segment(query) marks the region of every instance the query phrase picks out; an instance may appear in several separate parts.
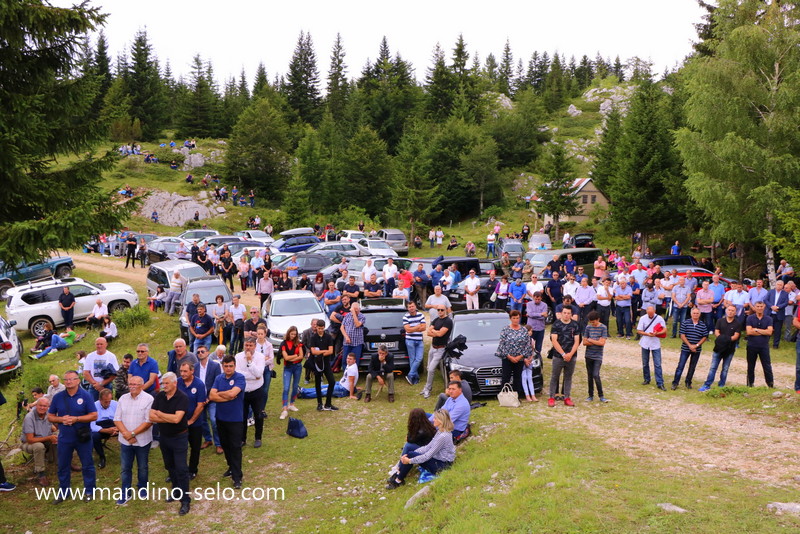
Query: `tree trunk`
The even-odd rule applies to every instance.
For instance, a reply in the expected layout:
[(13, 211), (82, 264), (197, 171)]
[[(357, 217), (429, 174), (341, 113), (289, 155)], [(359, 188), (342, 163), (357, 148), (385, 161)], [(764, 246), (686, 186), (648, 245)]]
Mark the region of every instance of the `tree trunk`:
[[(767, 241), (765, 246), (767, 265), (767, 271), (770, 287), (774, 288), (776, 281), (775, 259), (773, 246)], [(773, 232), (773, 216), (772, 212), (767, 212), (767, 232), (771, 235)]]
[(409, 218), (410, 224), (410, 234), (408, 240), (410, 245), (413, 244), (415, 235), (415, 219), (413, 216)]
[(479, 212), (481, 216), (483, 215), (484, 207), (484, 188), (482, 183), (480, 188), (479, 203)]
[(649, 235), (647, 232), (643, 231), (641, 233), (641, 237), (640, 244), (642, 247), (642, 255), (647, 249), (648, 245)]
[(556, 216), (554, 216), (554, 226), (555, 230), (554, 237), (554, 241), (560, 239), (559, 236), (559, 218)]
[(738, 278), (741, 282), (744, 277), (744, 261), (745, 253), (743, 244), (737, 244), (736, 248), (737, 252), (737, 255), (739, 259), (739, 269)]

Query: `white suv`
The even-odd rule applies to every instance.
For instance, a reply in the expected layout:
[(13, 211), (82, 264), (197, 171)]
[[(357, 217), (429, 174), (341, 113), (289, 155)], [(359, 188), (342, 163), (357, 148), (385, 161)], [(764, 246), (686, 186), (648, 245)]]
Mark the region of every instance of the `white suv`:
[(14, 377), (21, 369), (22, 365), (21, 356), (23, 352), (23, 347), (21, 342), (18, 338), (16, 332), (13, 328), (15, 324), (13, 321), (9, 322), (0, 316), (0, 376), (7, 373)]
[(59, 296), (63, 293), (63, 287), (67, 286), (75, 297), (74, 322), (81, 322), (89, 316), (94, 305), (99, 297), (107, 306), (110, 314), (139, 304), (139, 297), (131, 286), (121, 283), (111, 283), (97, 284), (77, 278), (60, 279), (22, 285), (9, 290), (6, 309), (8, 321), (16, 321), (15, 329), (19, 331), (29, 330), (34, 337), (43, 335), (48, 326), (63, 327), (63, 320), (58, 301)]

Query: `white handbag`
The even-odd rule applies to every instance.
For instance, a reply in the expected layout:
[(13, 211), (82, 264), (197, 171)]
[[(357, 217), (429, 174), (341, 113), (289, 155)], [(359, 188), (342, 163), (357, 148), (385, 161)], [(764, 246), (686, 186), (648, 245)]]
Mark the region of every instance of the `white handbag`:
[(520, 405), (518, 394), (511, 386), (511, 385), (507, 383), (503, 387), (500, 393), (498, 393), (497, 398), (500, 406), (505, 407), (519, 407)]

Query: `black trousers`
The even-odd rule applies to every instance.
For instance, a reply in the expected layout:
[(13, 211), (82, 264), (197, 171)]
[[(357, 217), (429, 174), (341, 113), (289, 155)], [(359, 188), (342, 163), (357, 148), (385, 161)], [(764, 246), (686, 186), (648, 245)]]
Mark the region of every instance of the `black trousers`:
[(180, 488), (183, 492), (180, 498), (180, 502), (188, 502), (191, 500), (189, 492), (189, 470), (187, 462), (188, 440), (188, 432), (184, 432), (176, 436), (167, 437), (161, 434), (159, 442), (159, 447), (161, 451), (165, 467), (170, 476), (173, 489)]
[(220, 441), (228, 467), (231, 472), (231, 476), (234, 482), (241, 482), (242, 478), (242, 422), (228, 422), (217, 419), (217, 428), (219, 433)]
[(585, 358), (588, 378), (588, 393), (589, 397), (594, 397), (594, 387), (596, 384), (597, 392), (599, 397), (604, 397), (600, 375), (600, 369), (602, 364), (602, 360)]
[(766, 383), (768, 387), (773, 387), (774, 381), (769, 348), (755, 348), (747, 347), (746, 351), (747, 367), (747, 385), (751, 387), (754, 385), (755, 377), (755, 367), (757, 360), (760, 360), (763, 370)]
[(315, 384), (316, 393), (318, 404), (322, 404), (322, 400), (321, 383), (323, 374), (326, 377), (328, 385), (327, 389), (325, 406), (330, 406), (332, 403), (332, 396), (335, 383), (335, 378), (331, 369), (330, 356), (323, 357), (324, 363), (323, 371), (318, 371), (314, 363), (311, 364), (314, 366)]
[[(264, 389), (260, 386), (257, 390), (245, 392), (244, 401), (242, 435), (242, 442), (246, 441), (247, 435), (247, 421), (249, 410), (252, 409), (253, 415), (255, 422), (255, 440), (261, 440), (263, 433), (263, 414), (262, 409)], [(268, 368), (265, 372), (269, 372)]]
[[(189, 470), (190, 474), (197, 474), (199, 465), (201, 447), (203, 439), (202, 425), (189, 427), (188, 432), (188, 441), (190, 450), (189, 459)], [(206, 417), (204, 415), (200, 417)]]
[(516, 363), (512, 362), (506, 358), (501, 359), (502, 365), (502, 384), (510, 383), (513, 376), (513, 389), (520, 395), (524, 395), (524, 390), (522, 384), (522, 378), (521, 376), (524, 364), (523, 359)]
[(611, 306), (602, 306), (598, 305), (596, 310), (600, 315), (600, 322), (608, 328), (611, 309)]
[(125, 268), (127, 268), (130, 262), (134, 269), (136, 265), (136, 247), (132, 247), (128, 246), (127, 249), (126, 259), (126, 263)]

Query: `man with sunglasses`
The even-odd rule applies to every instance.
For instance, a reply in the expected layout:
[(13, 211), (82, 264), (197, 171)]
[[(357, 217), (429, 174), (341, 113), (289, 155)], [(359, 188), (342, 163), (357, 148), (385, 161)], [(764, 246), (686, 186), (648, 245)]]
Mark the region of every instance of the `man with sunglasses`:
[(426, 383), (423, 389), (422, 394), (426, 399), (430, 397), (436, 371), (443, 356), (445, 348), (450, 338), (453, 327), (453, 321), (447, 315), (447, 309), (441, 305), (436, 308), (437, 316), (431, 322), (427, 329), (427, 335), (432, 338), (431, 347), (429, 352)]

